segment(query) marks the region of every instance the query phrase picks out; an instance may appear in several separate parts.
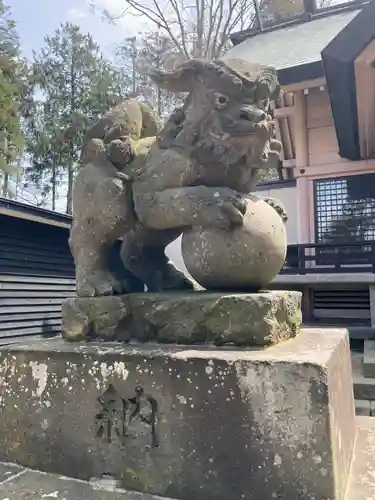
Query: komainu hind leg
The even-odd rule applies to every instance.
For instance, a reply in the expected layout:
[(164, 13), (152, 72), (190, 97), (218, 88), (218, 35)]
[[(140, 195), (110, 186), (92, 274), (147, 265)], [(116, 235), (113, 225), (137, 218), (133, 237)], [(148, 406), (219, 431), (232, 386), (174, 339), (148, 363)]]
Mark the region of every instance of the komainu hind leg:
[(103, 243), (87, 237), (87, 233), (78, 235), (73, 233), (69, 241), (72, 253), (74, 257), (76, 268), (76, 285), (78, 297), (87, 297), (111, 295), (124, 293), (124, 283), (117, 279), (109, 269), (108, 263), (111, 244), (107, 242)]
[(161, 231), (150, 230), (138, 225), (135, 229), (127, 233), (124, 237), (121, 252), (121, 257), (126, 268), (143, 282), (147, 287), (148, 291), (157, 292), (166, 290), (194, 289), (194, 283), (175, 267), (165, 254), (165, 247), (179, 236), (181, 230)]

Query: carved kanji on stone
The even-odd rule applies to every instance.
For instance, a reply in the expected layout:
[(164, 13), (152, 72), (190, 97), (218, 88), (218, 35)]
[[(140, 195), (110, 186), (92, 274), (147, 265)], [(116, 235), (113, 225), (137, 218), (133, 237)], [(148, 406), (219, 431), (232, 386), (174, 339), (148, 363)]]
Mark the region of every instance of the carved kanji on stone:
[(151, 447), (159, 447), (159, 442), (157, 432), (157, 418), (158, 406), (156, 401), (152, 396), (144, 394), (144, 389), (140, 386), (135, 387), (135, 396), (128, 398), (122, 398), (111, 383), (99, 399), (100, 409), (95, 418), (97, 429), (96, 433), (97, 437), (103, 438), (106, 442), (111, 443), (114, 436), (117, 436), (124, 445), (125, 439), (128, 435), (128, 429), (132, 422), (137, 419), (151, 428)]

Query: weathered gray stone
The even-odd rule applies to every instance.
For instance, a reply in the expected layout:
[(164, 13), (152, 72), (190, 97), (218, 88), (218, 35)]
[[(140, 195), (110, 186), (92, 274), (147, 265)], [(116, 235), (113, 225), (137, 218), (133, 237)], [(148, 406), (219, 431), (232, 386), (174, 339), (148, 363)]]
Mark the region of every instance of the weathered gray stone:
[[(35, 468), (84, 479), (108, 474), (121, 479), (125, 488), (187, 500), (256, 500), (260, 498), (284, 500), (344, 500), (354, 443), (355, 431), (349, 350), (346, 330), (304, 330), (296, 338), (269, 348), (248, 349), (170, 346), (99, 344), (76, 344), (55, 340), (31, 344), (7, 346), (0, 350), (0, 394), (2, 405), (0, 424), (0, 458)], [(109, 417), (115, 420), (109, 436)]]
[(357, 433), (352, 465), (346, 500), (373, 500), (375, 497), (375, 476), (374, 472), (375, 456), (375, 419), (371, 417), (362, 416), (356, 418)]
[(207, 289), (228, 290), (250, 289), (257, 290), (264, 288), (274, 279), (284, 264), (287, 250), (287, 236), (285, 222), (273, 206), (264, 200), (257, 197), (249, 195), (246, 200), (247, 204), (243, 219), (243, 224), (228, 230), (198, 227), (184, 232), (182, 238), (182, 256), (187, 269), (191, 276), (202, 286)]
[[(41, 500), (45, 499), (68, 500), (167, 500), (169, 499), (143, 493), (132, 492), (111, 488), (106, 488), (97, 483), (92, 484), (85, 482), (65, 477), (30, 470), (10, 464), (0, 464), (0, 497), (4, 500)], [(5, 473), (6, 479), (3, 479)]]
[[(125, 267), (152, 292), (175, 289), (193, 289), (193, 283), (168, 260), (164, 249), (188, 227), (205, 227), (229, 230), (235, 226), (241, 226), (246, 208), (246, 196), (261, 178), (262, 171), (279, 167), (281, 143), (273, 137), (275, 124), (269, 112), (270, 101), (276, 99), (280, 92), (275, 69), (237, 59), (217, 60), (210, 61), (202, 60), (188, 60), (173, 71), (164, 72), (154, 68), (148, 68), (148, 76), (161, 88), (176, 93), (187, 92), (183, 105), (173, 112), (159, 134), (157, 121), (145, 104), (141, 105), (136, 99), (129, 99), (109, 111), (89, 130), (83, 148), (81, 160), (83, 164), (75, 180), (72, 196), (75, 213), (70, 236), (70, 245), (76, 267), (77, 294), (82, 297), (101, 296), (135, 291), (130, 283), (124, 283), (121, 274), (111, 268), (109, 251), (116, 240), (122, 236), (121, 258)], [(250, 243), (256, 257), (259, 238), (259, 252), (264, 254), (262, 239), (254, 230)], [(277, 213), (284, 213), (279, 203), (267, 200)], [(269, 275), (263, 260), (260, 256), (258, 264)], [(246, 283), (256, 288), (258, 282)]]
[(183, 343), (187, 344), (211, 342), (220, 345), (231, 343), (238, 345), (270, 345), (295, 337), (300, 330), (301, 318), (301, 293), (288, 291), (272, 291), (253, 294), (226, 294), (206, 292), (192, 292), (149, 294), (142, 293), (132, 295), (68, 299), (63, 305), (63, 336), (68, 340), (81, 340), (89, 338), (128, 341), (133, 338), (143, 341), (156, 341), (162, 343)]
[(0, 461), (0, 484), (19, 474), (20, 472), (24, 470), (23, 468), (15, 464), (10, 464), (1, 463)]

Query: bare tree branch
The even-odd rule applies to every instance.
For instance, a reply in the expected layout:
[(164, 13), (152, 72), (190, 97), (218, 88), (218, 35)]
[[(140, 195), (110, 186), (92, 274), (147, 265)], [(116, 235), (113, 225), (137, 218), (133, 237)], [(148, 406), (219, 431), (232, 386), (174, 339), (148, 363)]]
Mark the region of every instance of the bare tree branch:
[[(118, 14), (110, 18), (115, 21), (122, 17), (132, 15), (142, 16), (156, 27), (157, 31), (162, 31), (170, 38), (175, 52), (179, 53), (188, 58), (192, 57), (213, 58), (220, 57), (228, 45), (230, 33), (248, 28), (254, 24), (255, 16), (254, 2), (247, 0), (164, 0), (161, 4), (160, 0), (124, 0), (124, 9)], [(256, 0), (259, 4), (259, 10), (266, 21), (296, 14), (303, 9), (303, 0)], [(325, 6), (334, 0), (319, 0)]]
[[(180, 49), (181, 52), (188, 57), (189, 57), (189, 53), (186, 44), (186, 35), (183, 20), (177, 3), (176, 0), (169, 0), (177, 18), (177, 20), (180, 32), (181, 46), (182, 50)], [(167, 28), (167, 31), (173, 41), (176, 43), (175, 40), (174, 36), (171, 30)], [(154, 3), (157, 3), (156, 0), (154, 0)], [(160, 10), (160, 7), (157, 8)]]

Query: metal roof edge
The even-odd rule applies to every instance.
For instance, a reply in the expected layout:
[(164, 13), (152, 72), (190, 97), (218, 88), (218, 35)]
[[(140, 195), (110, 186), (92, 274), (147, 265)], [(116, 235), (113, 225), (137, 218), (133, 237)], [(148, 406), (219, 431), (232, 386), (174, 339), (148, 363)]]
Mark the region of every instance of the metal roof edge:
[(260, 191), (266, 189), (278, 189), (294, 187), (296, 186), (296, 179), (287, 179), (280, 181), (281, 180), (276, 180), (266, 181), (262, 183), (260, 183), (252, 190), (255, 192)]
[(48, 224), (61, 227), (70, 228), (73, 218), (71, 215), (61, 213), (35, 206), (9, 199), (0, 197), (0, 214), (22, 219)]
[(327, 7), (319, 10), (314, 14), (310, 14), (303, 12), (291, 18), (287, 19), (283, 22), (275, 22), (267, 26), (261, 30), (258, 28), (251, 28), (230, 34), (229, 37), (234, 46), (237, 45), (247, 39), (259, 35), (305, 23), (311, 22), (319, 19), (336, 15), (346, 12), (355, 10), (359, 10), (372, 1), (370, 0), (353, 0), (353, 1)]

